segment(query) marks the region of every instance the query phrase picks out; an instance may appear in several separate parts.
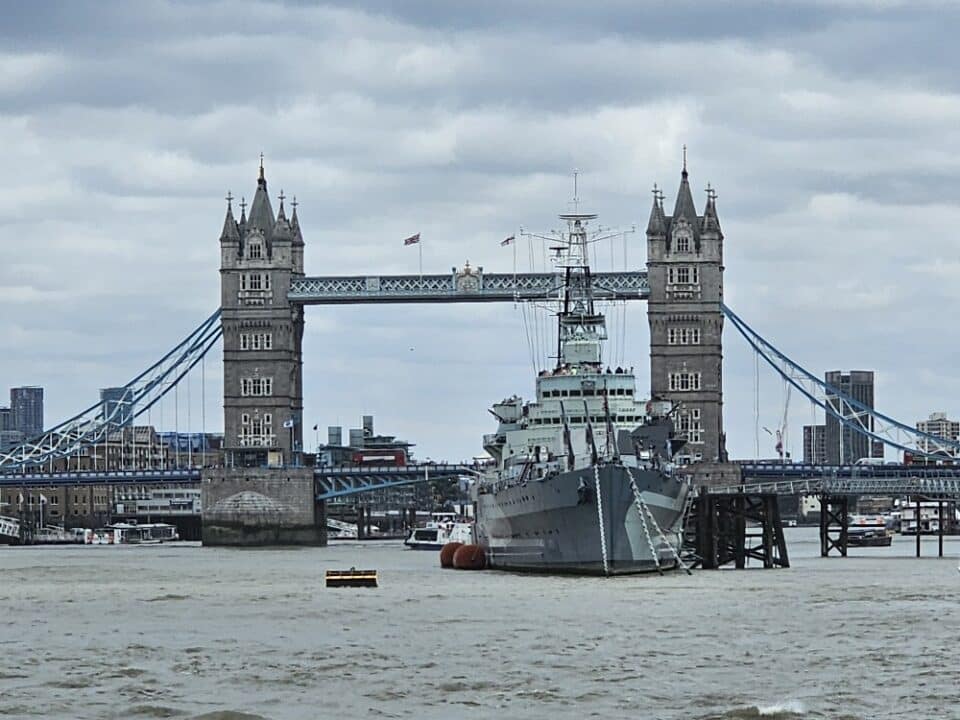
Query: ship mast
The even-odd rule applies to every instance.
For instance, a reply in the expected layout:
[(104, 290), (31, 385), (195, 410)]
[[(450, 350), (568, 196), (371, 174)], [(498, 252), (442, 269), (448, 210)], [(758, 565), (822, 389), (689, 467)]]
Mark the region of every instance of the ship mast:
[(568, 227), (562, 252), (556, 265), (564, 271), (562, 307), (558, 315), (558, 339), (557, 368), (582, 365), (599, 367), (601, 362), (601, 341), (607, 338), (605, 318), (595, 310), (591, 279), (590, 275), (587, 225), (597, 214), (580, 212), (580, 202), (577, 192), (577, 173), (574, 172), (574, 185), (573, 212), (561, 214), (560, 219), (565, 221)]

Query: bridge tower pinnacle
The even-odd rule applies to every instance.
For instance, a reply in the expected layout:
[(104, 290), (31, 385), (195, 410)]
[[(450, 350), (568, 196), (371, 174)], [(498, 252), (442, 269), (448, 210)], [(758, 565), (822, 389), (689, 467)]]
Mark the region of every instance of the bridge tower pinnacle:
[(676, 431), (689, 439), (677, 459), (690, 463), (727, 461), (722, 418), (723, 238), (716, 210), (716, 192), (708, 186), (704, 215), (698, 216), (690, 189), (685, 148), (680, 185), (672, 216), (664, 215), (663, 195), (655, 187), (653, 205), (647, 230), (647, 262), (650, 290), (648, 317), (650, 331), (651, 397), (680, 404), (675, 417)]
[(243, 203), (241, 221), (235, 222), (229, 202), (221, 239), (221, 303), (224, 353), (224, 440), (225, 462), (228, 466), (258, 467), (296, 464), (302, 450), (302, 362), (303, 306), (289, 303), (287, 296), (292, 279), (304, 276), (303, 240), (296, 212), (292, 223), (286, 219), (281, 191), (279, 213), (274, 217), (261, 156), (257, 186), (248, 214)]

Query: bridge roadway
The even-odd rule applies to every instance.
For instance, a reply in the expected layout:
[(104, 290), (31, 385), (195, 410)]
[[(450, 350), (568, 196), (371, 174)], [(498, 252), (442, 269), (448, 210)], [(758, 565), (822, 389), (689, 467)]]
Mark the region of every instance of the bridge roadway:
[[(403, 466), (340, 468), (314, 468), (314, 475), (318, 500), (327, 500), (354, 495), (369, 491), (403, 486), (432, 480), (456, 478), (477, 474), (477, 467), (471, 465), (426, 463)], [(132, 470), (122, 471), (78, 471), (47, 473), (0, 474), (0, 487), (40, 487), (98, 485), (124, 485), (168, 483), (201, 484), (201, 470), (196, 468), (186, 469)]]
[(740, 463), (743, 483), (736, 485), (712, 487), (710, 493), (773, 493), (783, 495), (812, 495), (851, 496), (864, 495), (887, 496), (921, 496), (933, 500), (960, 500), (960, 466), (888, 465), (857, 465), (823, 466), (795, 464)]
[(752, 463), (748, 461), (738, 461), (742, 475), (746, 479), (754, 480), (795, 479), (832, 477), (853, 478), (902, 478), (906, 477), (927, 478), (960, 478), (960, 466), (941, 466), (909, 464), (857, 465), (817, 465), (798, 463), (775, 464), (771, 463)]
[[(793, 495), (919, 495), (933, 499), (960, 499), (960, 467), (903, 465), (861, 466), (856, 465), (824, 466), (789, 464), (741, 463), (743, 484), (713, 487), (710, 492), (728, 493), (741, 492)], [(424, 482), (434, 479), (448, 479), (477, 475), (479, 467), (474, 465), (424, 463), (403, 466), (328, 468), (316, 467), (314, 473), (318, 501), (346, 497), (370, 491)], [(0, 487), (41, 487), (83, 485), (117, 485), (171, 483), (200, 484), (201, 469), (175, 469), (6, 474), (0, 476)]]

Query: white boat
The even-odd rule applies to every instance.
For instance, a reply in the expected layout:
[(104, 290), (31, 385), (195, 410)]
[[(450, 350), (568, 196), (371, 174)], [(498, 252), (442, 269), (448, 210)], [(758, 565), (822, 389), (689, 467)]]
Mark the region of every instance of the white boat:
[(404, 543), (407, 548), (422, 550), (438, 550), (451, 541), (466, 544), (475, 543), (474, 523), (461, 521), (455, 513), (431, 513), (431, 519), (423, 526), (414, 528)]
[[(327, 525), (328, 539), (351, 539), (355, 540), (359, 538), (357, 525), (354, 523), (348, 523), (331, 518), (327, 518), (326, 523)], [(379, 526), (375, 525), (369, 525), (369, 533), (377, 536), (380, 532)]]
[(876, 547), (880, 546), (884, 547), (892, 545), (892, 534), (888, 530), (885, 518), (881, 515), (861, 515), (853, 514), (848, 518), (847, 537), (848, 545), (853, 546)]
[(20, 522), (17, 518), (0, 515), (0, 544), (17, 544), (20, 540)]
[(147, 523), (143, 524), (131, 523), (115, 523), (102, 528), (87, 531), (84, 538), (85, 544), (156, 544), (180, 540), (176, 526), (166, 523)]

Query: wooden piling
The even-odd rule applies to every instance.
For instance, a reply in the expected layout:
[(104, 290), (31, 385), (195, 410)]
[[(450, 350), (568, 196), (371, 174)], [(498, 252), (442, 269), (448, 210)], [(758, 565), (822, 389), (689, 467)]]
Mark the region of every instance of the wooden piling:
[(920, 496), (915, 496), (915, 512), (916, 534), (916, 556), (917, 558), (921, 557), (921, 500)]
[[(764, 568), (789, 567), (789, 561), (776, 494), (753, 494), (740, 493), (722, 494), (710, 494), (706, 489), (702, 489), (696, 505), (696, 550), (702, 569), (715, 569), (731, 563), (738, 569), (744, 569), (749, 559), (760, 560)], [(759, 527), (759, 532), (747, 532), (755, 525)]]
[(944, 503), (942, 499), (938, 503), (938, 557), (942, 558), (943, 556), (944, 519)]

